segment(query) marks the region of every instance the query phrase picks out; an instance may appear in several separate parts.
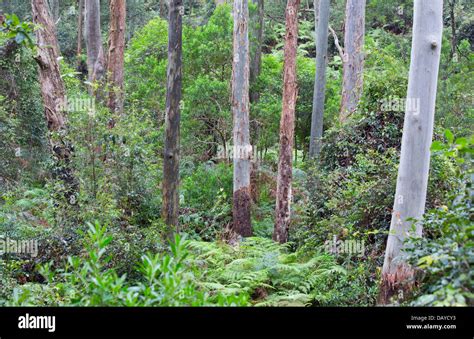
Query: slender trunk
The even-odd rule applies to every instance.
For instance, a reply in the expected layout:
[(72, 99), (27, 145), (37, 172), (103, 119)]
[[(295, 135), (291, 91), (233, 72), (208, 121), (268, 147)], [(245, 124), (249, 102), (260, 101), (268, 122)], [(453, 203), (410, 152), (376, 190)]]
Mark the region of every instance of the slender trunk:
[(103, 78), (105, 71), (105, 59), (102, 41), (100, 19), (100, 0), (85, 0), (85, 36), (87, 52), (88, 79), (90, 83), (101, 80)]
[(59, 18), (59, 14), (60, 10), (59, 5), (59, 0), (49, 0), (49, 5), (50, 11), (53, 21), (54, 24), (56, 24)]
[(449, 3), (450, 7), (450, 11), (451, 31), (451, 50), (450, 55), (452, 60), (456, 52), (456, 48), (457, 40), (456, 33), (455, 14), (455, 8), (456, 0), (452, 0)]
[(280, 145), (278, 169), (277, 186), (276, 217), (273, 239), (278, 242), (283, 243), (287, 242), (290, 222), (290, 206), (292, 194), (292, 152), (294, 136), (295, 116), (295, 109), (297, 97), (296, 57), (297, 51), (298, 23), (298, 8), (301, 0), (288, 0), (286, 10), (286, 32), (284, 50), (284, 65), (282, 111), (280, 126)]
[(179, 153), (180, 131), (180, 109), (182, 78), (182, 24), (183, 4), (183, 0), (171, 0), (169, 6), (168, 58), (167, 77), (166, 112), (166, 123), (163, 177), (163, 218), (168, 227), (168, 236), (178, 229), (179, 199)]
[(160, 17), (164, 18), (168, 17), (167, 16), (166, 10), (167, 12), (166, 0), (160, 0), (160, 9), (159, 13)]
[(78, 18), (77, 22), (78, 26), (77, 33), (77, 48), (76, 52), (77, 58), (77, 67), (79, 70), (81, 63), (82, 46), (83, 34), (82, 36), (83, 30), (83, 25), (84, 5), (84, 0), (78, 0)]
[(126, 14), (126, 4), (125, 0), (110, 0), (110, 17), (109, 44), (107, 63), (107, 74), (109, 90), (107, 105), (111, 111), (121, 114), (123, 111), (123, 96), (124, 74), (124, 60), (125, 38)]
[[(250, 83), (254, 84), (260, 74), (261, 70), (262, 45), (263, 41), (264, 23), (264, 0), (252, 0), (257, 6), (257, 11), (253, 25), (254, 29), (255, 41), (255, 45), (252, 52), (250, 64)], [(250, 91), (250, 101), (253, 103), (258, 102), (260, 93), (256, 91)]]
[(413, 285), (414, 270), (406, 263), (403, 248), (403, 243), (410, 231), (411, 235), (421, 236), (422, 230), (420, 223), (415, 223), (414, 234), (411, 232), (413, 223), (409, 218), (420, 219), (424, 214), (430, 159), (430, 147), (432, 140), (437, 83), (441, 47), (442, 29), (442, 18), (443, 4), (442, 0), (414, 0), (414, 15), (411, 60), (407, 96), (407, 100), (414, 100), (416, 105), (408, 105), (405, 114), (401, 151), (395, 198), (390, 228), (382, 273), (382, 281), (379, 299), (379, 303), (384, 304), (390, 303), (392, 296), (397, 295), (404, 298)]
[(234, 166), (233, 173), (233, 231), (242, 236), (251, 236), (252, 232), (250, 216), (251, 197), (250, 182), (251, 149), (249, 127), (249, 51), (248, 28), (248, 20), (249, 16), (247, 0), (234, 0), (234, 17), (233, 48), (234, 54), (232, 76), (232, 100), (233, 122), (233, 140), (234, 144), (233, 157), (233, 162)]
[(348, 116), (355, 112), (361, 97), (363, 88), (363, 76), (364, 54), (363, 49), (364, 45), (365, 23), (365, 10), (366, 0), (347, 0), (346, 5), (346, 9), (344, 45), (343, 76), (343, 83), (340, 114), (340, 119), (343, 123)]
[(40, 27), (36, 31), (36, 36), (38, 48), (38, 52), (35, 59), (38, 64), (40, 88), (44, 106), (44, 112), (49, 132), (49, 140), (51, 149), (55, 158), (54, 177), (63, 181), (64, 185), (64, 195), (69, 203), (73, 205), (76, 204), (76, 193), (78, 189), (78, 185), (73, 172), (71, 164), (72, 152), (72, 146), (67, 140), (67, 124), (65, 112), (66, 102), (65, 86), (61, 77), (58, 60), (60, 55), (54, 22), (51, 17), (47, 6), (46, 0), (31, 0), (32, 8), (33, 22)]
[[(321, 140), (323, 132), (323, 121), (325, 97), (326, 77), (327, 54), (328, 40), (329, 12), (330, 0), (319, 0), (319, 14), (318, 25), (316, 29), (317, 33), (316, 52), (316, 69), (313, 98), (313, 107), (311, 123), (311, 132), (309, 154), (311, 158), (318, 157), (321, 149)], [(316, 7), (317, 0), (315, 0), (315, 5)]]

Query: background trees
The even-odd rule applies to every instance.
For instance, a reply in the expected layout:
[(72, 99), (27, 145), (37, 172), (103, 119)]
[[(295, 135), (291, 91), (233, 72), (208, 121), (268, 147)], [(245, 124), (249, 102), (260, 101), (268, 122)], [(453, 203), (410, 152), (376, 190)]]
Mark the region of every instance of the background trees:
[(107, 58), (107, 81), (110, 88), (107, 104), (111, 111), (115, 112), (122, 113), (123, 107), (124, 65), (125, 39), (126, 13), (126, 4), (125, 0), (112, 0), (110, 3), (110, 18), (109, 39), (108, 43), (109, 47)]
[(346, 3), (344, 39), (343, 72), (343, 77), (340, 120), (345, 121), (347, 117), (355, 111), (362, 95), (363, 85), (364, 46), (365, 26), (365, 14), (366, 0), (347, 0)]
[(88, 78), (89, 82), (100, 81), (104, 75), (106, 67), (105, 62), (105, 56), (102, 43), (101, 24), (100, 18), (101, 14), (100, 4), (100, 0), (85, 0), (85, 37), (87, 52)]
[(313, 107), (311, 121), (311, 132), (309, 150), (310, 157), (318, 156), (320, 151), (323, 128), (323, 121), (326, 84), (327, 47), (328, 43), (328, 32), (329, 12), (330, 4), (328, 0), (320, 0), (317, 12), (315, 7), (315, 21), (316, 23), (316, 12), (318, 16), (317, 25), (315, 24), (315, 32), (317, 32), (316, 53), (316, 73), (313, 97)]

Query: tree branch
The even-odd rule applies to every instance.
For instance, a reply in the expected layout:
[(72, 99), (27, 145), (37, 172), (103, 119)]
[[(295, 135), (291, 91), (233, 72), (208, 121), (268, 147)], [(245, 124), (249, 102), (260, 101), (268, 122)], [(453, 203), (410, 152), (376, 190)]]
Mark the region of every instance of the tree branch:
[(329, 24), (329, 31), (330, 29), (332, 36), (333, 34), (334, 42), (339, 52), (339, 54), (344, 63), (345, 62), (347, 58), (342, 47), (340, 46), (338, 38), (335, 31), (333, 29)]

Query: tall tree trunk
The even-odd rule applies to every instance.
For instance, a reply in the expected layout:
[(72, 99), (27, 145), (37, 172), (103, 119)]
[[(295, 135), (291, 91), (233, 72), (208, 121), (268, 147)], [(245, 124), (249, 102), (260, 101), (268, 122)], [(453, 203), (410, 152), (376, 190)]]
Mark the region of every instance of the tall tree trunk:
[(102, 41), (100, 19), (100, 0), (85, 0), (85, 36), (87, 52), (88, 79), (90, 83), (101, 80), (103, 78), (105, 71), (105, 59)]
[(233, 231), (242, 236), (251, 236), (252, 232), (250, 216), (251, 197), (250, 182), (251, 149), (249, 127), (249, 54), (248, 21), (249, 16), (247, 0), (234, 0), (234, 7), (233, 54), (234, 52), (232, 78), (232, 100), (233, 122), (233, 140), (234, 144), (233, 161), (234, 166), (233, 173)]
[(76, 203), (75, 194), (79, 188), (71, 166), (72, 150), (72, 146), (67, 140), (67, 130), (65, 110), (66, 102), (65, 87), (61, 75), (58, 61), (60, 55), (54, 22), (49, 12), (46, 0), (31, 0), (32, 10), (33, 22), (40, 27), (36, 30), (36, 36), (38, 48), (38, 52), (35, 58), (38, 65), (40, 86), (44, 107), (44, 112), (49, 132), (49, 141), (55, 160), (54, 177), (63, 181), (64, 185), (64, 194), (68, 202), (73, 205)]
[(280, 144), (278, 170), (277, 185), (276, 218), (273, 239), (278, 242), (283, 243), (287, 242), (290, 222), (290, 206), (292, 195), (292, 152), (294, 136), (295, 116), (295, 109), (297, 97), (297, 86), (296, 63), (298, 28), (298, 12), (300, 0), (288, 0), (286, 10), (286, 32), (284, 50), (284, 65), (282, 111), (280, 126)]
[(54, 24), (56, 24), (59, 18), (60, 9), (59, 4), (59, 0), (49, 0), (49, 5), (50, 11)]
[(110, 19), (109, 42), (109, 46), (107, 62), (107, 72), (109, 91), (107, 105), (112, 112), (123, 113), (123, 94), (124, 72), (124, 60), (125, 38), (126, 14), (126, 4), (125, 0), (110, 0)]
[[(382, 282), (378, 303), (385, 304), (389, 303), (392, 296), (402, 294), (402, 299), (413, 285), (414, 270), (405, 262), (403, 247), (403, 242), (412, 228), (412, 222), (409, 218), (420, 219), (424, 214), (430, 159), (430, 148), (432, 140), (435, 105), (442, 36), (442, 18), (443, 4), (442, 0), (415, 0), (411, 57), (407, 96), (407, 100), (418, 100), (417, 105), (407, 105), (407, 107), (418, 107), (417, 111), (406, 108), (396, 191), (391, 223), (382, 273)], [(420, 223), (415, 223), (415, 234), (421, 237), (422, 231)]]
[(160, 0), (160, 7), (159, 14), (161, 18), (167, 18), (167, 0)]
[(456, 48), (457, 40), (456, 33), (455, 14), (455, 10), (456, 0), (450, 0), (449, 2), (450, 12), (451, 32), (451, 50), (450, 55), (451, 59), (453, 58), (456, 52)]
[[(316, 69), (313, 98), (313, 107), (311, 123), (311, 134), (309, 152), (310, 157), (313, 158), (319, 156), (321, 145), (321, 141), (323, 130), (323, 121), (325, 97), (326, 79), (327, 52), (328, 42), (328, 30), (329, 14), (330, 0), (319, 0), (319, 19), (317, 19), (318, 25), (316, 31), (317, 31), (316, 52)], [(318, 1), (318, 0), (315, 0), (315, 6)]]
[(82, 46), (83, 34), (82, 36), (83, 30), (83, 26), (84, 6), (84, 0), (78, 0), (78, 18), (77, 22), (78, 26), (77, 31), (77, 48), (76, 52), (77, 58), (77, 65), (78, 69), (79, 69), (81, 62)]
[[(253, 24), (255, 38), (255, 45), (253, 49), (251, 54), (250, 69), (250, 83), (253, 84), (256, 80), (260, 74), (261, 70), (262, 45), (263, 41), (264, 25), (264, 0), (252, 0), (257, 6), (257, 12)], [(259, 100), (259, 95), (258, 91), (250, 91), (250, 100), (253, 104)]]
[(364, 54), (363, 49), (364, 45), (365, 23), (365, 10), (366, 0), (347, 0), (346, 4), (345, 17), (344, 55), (343, 66), (343, 83), (341, 103), (340, 114), (340, 119), (342, 123), (356, 110), (362, 94), (363, 86), (363, 76)]
[(168, 58), (167, 79), (166, 110), (166, 122), (163, 177), (163, 218), (168, 226), (168, 237), (172, 234), (178, 226), (179, 200), (179, 153), (180, 131), (180, 109), (182, 78), (182, 24), (183, 0), (171, 0), (169, 6)]

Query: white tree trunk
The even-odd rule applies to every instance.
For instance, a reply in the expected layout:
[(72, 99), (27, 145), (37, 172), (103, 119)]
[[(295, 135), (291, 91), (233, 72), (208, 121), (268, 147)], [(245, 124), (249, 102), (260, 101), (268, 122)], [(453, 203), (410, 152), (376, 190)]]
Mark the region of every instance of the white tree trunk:
[[(309, 153), (310, 157), (313, 158), (319, 155), (323, 130), (323, 120), (325, 96), (326, 78), (327, 53), (328, 39), (328, 31), (330, 0), (319, 0), (319, 18), (314, 17), (317, 24), (316, 30), (317, 34), (316, 49), (316, 69), (313, 99), (313, 107), (311, 123), (311, 133)], [(315, 0), (315, 6), (318, 1)]]
[(343, 71), (343, 84), (340, 114), (340, 120), (343, 121), (356, 110), (362, 94), (363, 86), (363, 74), (364, 56), (363, 49), (364, 45), (365, 23), (365, 10), (366, 0), (347, 0), (345, 14), (346, 15), (345, 22), (344, 50)]
[[(403, 243), (412, 228), (412, 222), (408, 218), (420, 219), (424, 213), (428, 179), (430, 158), (430, 148), (432, 140), (438, 72), (440, 58), (442, 31), (443, 27), (442, 20), (443, 0), (415, 0), (411, 60), (407, 96), (408, 101), (406, 107), (402, 141), (400, 162), (398, 173), (396, 192), (382, 275), (382, 285), (379, 302), (385, 304), (390, 302), (390, 298), (395, 294), (403, 296), (400, 291), (405, 292), (409, 291), (413, 276), (413, 271), (404, 260)], [(416, 223), (414, 233), (418, 236), (422, 235), (422, 226)]]
[(249, 127), (249, 54), (248, 21), (249, 17), (248, 4), (248, 0), (234, 0), (233, 62), (232, 81), (232, 93), (233, 129), (234, 152), (233, 153), (234, 174), (233, 181), (233, 230), (238, 234), (242, 236), (248, 236), (252, 235), (250, 219), (250, 206), (251, 202), (250, 189), (250, 171), (251, 151)]

